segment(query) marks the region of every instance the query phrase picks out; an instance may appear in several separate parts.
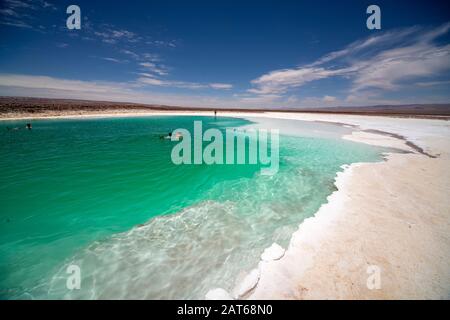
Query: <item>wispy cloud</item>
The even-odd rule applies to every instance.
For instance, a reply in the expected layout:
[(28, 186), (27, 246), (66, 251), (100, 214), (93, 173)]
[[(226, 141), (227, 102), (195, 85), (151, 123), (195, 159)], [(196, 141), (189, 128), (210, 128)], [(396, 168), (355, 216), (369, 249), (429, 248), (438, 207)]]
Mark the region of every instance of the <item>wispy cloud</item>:
[[(127, 97), (131, 98), (135, 95), (143, 93), (136, 90), (142, 89), (147, 85), (185, 88), (190, 89), (205, 89), (209, 88), (218, 89), (209, 84), (192, 83), (188, 82), (162, 80), (146, 77), (139, 78), (135, 81), (129, 82), (86, 81), (63, 79), (46, 76), (16, 75), (17, 74), (0, 74), (0, 87), (7, 88), (19, 88), (21, 92), (27, 93), (26, 89), (33, 90), (33, 92), (46, 93), (52, 92), (54, 94), (58, 93), (62, 96), (69, 93), (78, 94), (82, 97), (87, 97), (94, 94), (97, 99), (102, 99), (107, 100), (120, 93)], [(133, 99), (129, 100), (118, 100), (121, 101), (136, 101)]]
[(44, 76), (38, 76), (7, 74), (0, 74), (0, 95), (29, 96), (54, 98), (87, 99), (107, 101), (134, 102), (141, 103), (173, 105), (205, 107), (228, 107), (233, 106), (234, 101), (214, 98), (210, 96), (174, 94), (161, 94), (142, 91), (142, 83), (137, 83), (133, 82), (129, 83), (94, 81), (86, 81), (63, 79)]
[(354, 92), (364, 89), (373, 88), (388, 90), (397, 90), (401, 88), (406, 80), (443, 75), (450, 67), (450, 45), (438, 45), (433, 42), (436, 38), (445, 34), (450, 30), (450, 22), (435, 29), (425, 32), (420, 33), (413, 38), (410, 44), (385, 50), (365, 61), (359, 61), (353, 64), (357, 71), (351, 91)]
[(325, 95), (322, 100), (325, 102), (334, 102), (338, 99), (337, 98), (333, 96)]
[(122, 52), (137, 59), (138, 61), (143, 58), (149, 59), (151, 61), (139, 62), (139, 66), (142, 68), (143, 72), (137, 72), (141, 77), (138, 78), (136, 82), (142, 85), (151, 86), (166, 87), (188, 89), (196, 90), (201, 89), (230, 90), (233, 86), (232, 84), (224, 83), (202, 83), (164, 79), (169, 75), (169, 68), (163, 64), (160, 63), (161, 60), (159, 56), (147, 53), (139, 55), (131, 51), (127, 50)]
[(132, 42), (137, 42), (139, 41), (139, 37), (133, 32), (126, 30), (120, 30), (108, 29), (104, 31), (96, 31), (95, 30), (94, 35), (98, 36), (103, 42), (111, 44), (115, 44), (119, 41)]
[(136, 53), (130, 50), (126, 49), (122, 49), (120, 52), (124, 54), (129, 56), (135, 60), (139, 60), (140, 58), (140, 56)]
[(49, 8), (53, 10), (57, 10), (57, 7), (53, 4), (49, 2), (45, 1), (41, 1), (43, 7), (45, 8)]
[[(131, 45), (137, 44), (146, 45), (155, 48), (175, 48), (177, 45), (175, 40), (152, 40), (151, 36), (144, 34), (140, 34), (136, 32), (122, 28), (116, 26), (112, 24), (99, 24), (94, 27), (90, 21), (88, 27), (84, 21), (83, 28), (89, 36), (89, 38), (96, 38), (105, 43), (113, 45), (119, 44), (119, 43)], [(132, 54), (133, 51), (125, 48)], [(135, 57), (137, 59), (141, 57)]]
[(256, 79), (251, 82), (256, 88), (250, 89), (247, 91), (257, 94), (276, 94), (285, 93), (292, 88), (299, 87), (309, 82), (334, 76), (347, 74), (353, 70), (349, 68), (332, 70), (321, 67), (302, 67), (304, 68), (288, 69), (273, 71)]
[(160, 56), (158, 54), (154, 53), (150, 53), (146, 52), (142, 53), (133, 51), (129, 49), (122, 49), (121, 48), (120, 53), (125, 55), (136, 61), (141, 62), (149, 62), (154, 63), (161, 62), (162, 60)]
[[(45, 76), (38, 76), (7, 74), (0, 74), (0, 95), (15, 96), (29, 96), (53, 98), (83, 99), (92, 100), (128, 102), (202, 107), (253, 108), (262, 108), (266, 107), (279, 108), (314, 107), (346, 102), (350, 104), (359, 105), (367, 104), (367, 94), (361, 97), (358, 93), (350, 96), (344, 101), (337, 99), (333, 102), (326, 102), (333, 100), (333, 96), (299, 98), (294, 96), (290, 96), (283, 100), (283, 96), (274, 94), (268, 95), (234, 94), (227, 97), (217, 97), (213, 95), (196, 94), (191, 92), (187, 94), (178, 93), (164, 94), (146, 91), (146, 86), (178, 86), (198, 89), (212, 88), (210, 84), (201, 84), (172, 81), (165, 81), (144, 77), (138, 81), (128, 82), (84, 81), (57, 78)], [(402, 103), (437, 103), (443, 101), (426, 98), (422, 100), (418, 99), (406, 100)], [(398, 100), (381, 99), (377, 98), (377, 104), (397, 104)]]
[(168, 73), (167, 68), (163, 65), (158, 65), (153, 62), (143, 62), (138, 64), (140, 65), (140, 66), (147, 70), (160, 76), (164, 76), (169, 74)]
[(417, 82), (416, 85), (422, 87), (427, 87), (444, 86), (450, 86), (450, 80), (446, 80), (444, 81), (433, 81)]
[(233, 88), (233, 85), (224, 83), (212, 83), (208, 85), (211, 86), (209, 87), (216, 89), (221, 89), (228, 90)]
[(450, 45), (440, 45), (435, 42), (439, 37), (448, 33), (450, 28), (450, 22), (436, 28), (430, 29), (415, 27), (387, 32), (380, 35), (373, 36), (353, 43), (341, 50), (330, 53), (309, 64), (289, 69), (275, 70), (261, 76), (250, 83), (254, 86), (248, 92), (259, 95), (285, 94), (310, 82), (327, 78), (343, 77), (350, 80), (351, 84), (348, 93), (355, 97), (358, 92), (369, 89), (390, 90), (398, 90), (404, 87), (408, 80), (445, 75), (450, 67)]
[(103, 57), (102, 59), (106, 61), (117, 63), (125, 63), (128, 61), (124, 60), (120, 60), (115, 58), (109, 57)]
[(140, 73), (144, 76), (137, 79), (137, 82), (144, 85), (179, 88), (188, 89), (208, 89), (223, 90), (227, 90), (232, 88), (232, 84), (218, 83), (211, 83), (205, 84), (193, 82), (178, 81), (157, 79), (150, 74)]
[(129, 85), (122, 83), (95, 81), (86, 81), (62, 79), (45, 76), (13, 75), (15, 74), (0, 74), (0, 86), (25, 88), (36, 89), (48, 89), (66, 91), (93, 92), (107, 94), (111, 91), (120, 90), (130, 91), (132, 89)]
[[(134, 85), (144, 87), (150, 86), (159, 87), (165, 87), (187, 89), (195, 90), (202, 89), (225, 90), (229, 90), (234, 86), (226, 83), (201, 83), (166, 79), (171, 68), (164, 64), (162, 59), (159, 54), (145, 51), (144, 52), (136, 50), (136, 47), (126, 45), (117, 51), (122, 55), (126, 56), (135, 62), (138, 70), (134, 72), (140, 76), (135, 80)], [(140, 36), (133, 32), (121, 29), (118, 29), (111, 25), (101, 25), (101, 31), (93, 31), (93, 28), (90, 28), (92, 34), (97, 37), (103, 42), (109, 44), (128, 44), (132, 42), (142, 41), (145, 37)], [(175, 48), (175, 43), (169, 44), (159, 41), (150, 41), (149, 44), (163, 46), (164, 44)], [(116, 57), (101, 58), (111, 62), (121, 63), (125, 61)]]
[(57, 10), (57, 7), (53, 4), (47, 1), (41, 0), (3, 0), (0, 6), (0, 24), (22, 28), (34, 29), (34, 30), (42, 32), (45, 27), (41, 25), (37, 25), (37, 21), (36, 16), (39, 12), (46, 11), (50, 11)]
[(177, 41), (173, 40), (168, 41), (158, 40), (146, 40), (145, 43), (152, 46), (159, 47), (166, 47), (173, 48), (177, 47)]

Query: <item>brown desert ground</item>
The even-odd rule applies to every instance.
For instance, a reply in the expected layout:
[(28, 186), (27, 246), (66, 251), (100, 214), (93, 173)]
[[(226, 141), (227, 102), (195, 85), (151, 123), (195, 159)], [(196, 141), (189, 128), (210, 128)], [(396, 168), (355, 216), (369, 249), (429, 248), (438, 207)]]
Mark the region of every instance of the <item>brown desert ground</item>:
[(218, 109), (145, 104), (141, 104), (122, 102), (92, 101), (84, 100), (55, 99), (43, 98), (16, 97), (0, 97), (0, 118), (6, 119), (27, 118), (54, 117), (83, 115), (120, 114), (141, 114), (149, 112), (173, 112), (212, 111), (216, 110), (220, 112), (248, 112), (252, 113), (269, 112), (302, 113), (333, 114), (363, 115), (425, 118), (433, 118), (450, 119), (450, 104), (423, 104), (401, 105), (387, 105), (356, 107), (347, 107), (319, 108), (315, 107), (299, 109), (263, 109), (223, 108)]

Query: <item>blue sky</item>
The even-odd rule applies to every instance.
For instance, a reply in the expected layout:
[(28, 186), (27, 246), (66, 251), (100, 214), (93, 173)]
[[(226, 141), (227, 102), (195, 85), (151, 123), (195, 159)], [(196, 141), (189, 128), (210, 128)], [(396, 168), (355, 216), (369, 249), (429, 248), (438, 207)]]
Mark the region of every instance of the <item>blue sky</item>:
[[(450, 5), (447, 1), (291, 1), (110, 1), (0, 0), (0, 95), (90, 99), (191, 106), (261, 108), (276, 108), (419, 103), (450, 103)], [(66, 7), (76, 3), (81, 9), (82, 22), (81, 30), (67, 30), (66, 25)], [(368, 30), (366, 26), (366, 7), (376, 3), (381, 9), (382, 30)]]

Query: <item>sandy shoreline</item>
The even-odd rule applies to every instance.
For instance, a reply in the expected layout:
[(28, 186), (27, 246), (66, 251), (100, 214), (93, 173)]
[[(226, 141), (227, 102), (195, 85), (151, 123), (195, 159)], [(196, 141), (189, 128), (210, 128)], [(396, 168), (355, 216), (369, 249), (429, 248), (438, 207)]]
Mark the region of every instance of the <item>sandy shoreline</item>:
[[(425, 298), (450, 299), (450, 191), (450, 122), (440, 120), (412, 119), (353, 115), (268, 113), (220, 112), (220, 116), (242, 117), (257, 117), (341, 123), (359, 128), (344, 139), (400, 149), (410, 152), (405, 154), (388, 154), (385, 162), (370, 164), (353, 164), (337, 175), (336, 181), (337, 191), (331, 195), (315, 216), (304, 221), (292, 237), (291, 243), (282, 257), (274, 256), (277, 260), (264, 259), (247, 280), (248, 291), (239, 298), (262, 299), (400, 299), (405, 298), (420, 299)], [(115, 117), (167, 115), (213, 115), (212, 112), (159, 112), (125, 113), (37, 117), (43, 119)], [(381, 285), (379, 289), (369, 290), (366, 283), (369, 276), (366, 269), (371, 266), (377, 266), (381, 271), (380, 275)], [(419, 153), (411, 144), (417, 146), (427, 154)], [(376, 133), (381, 131), (391, 133), (393, 137)], [(17, 118), (4, 120), (25, 120)]]

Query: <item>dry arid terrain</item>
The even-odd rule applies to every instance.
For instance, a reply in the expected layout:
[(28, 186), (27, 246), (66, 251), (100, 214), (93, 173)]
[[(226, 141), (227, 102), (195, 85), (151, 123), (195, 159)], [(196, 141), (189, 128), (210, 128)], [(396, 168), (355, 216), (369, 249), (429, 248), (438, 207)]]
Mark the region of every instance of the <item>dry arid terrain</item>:
[[(7, 119), (71, 116), (84, 115), (121, 114), (140, 114), (158, 111), (162, 112), (173, 111), (212, 111), (216, 109), (212, 108), (204, 108), (186, 107), (118, 102), (95, 101), (59, 99), (18, 97), (0, 97), (0, 118)], [(306, 113), (328, 114), (333, 113), (340, 114), (386, 116), (450, 119), (450, 104), (416, 104), (414, 105), (382, 105), (376, 106), (354, 107), (316, 108), (315, 107), (300, 109), (268, 109), (260, 110), (256, 109), (228, 108), (220, 108), (219, 111), (244, 112), (261, 112), (266, 111), (296, 113)]]
[(80, 100), (57, 99), (10, 97), (0, 97), (0, 118), (30, 118), (41, 117), (64, 116), (69, 116), (93, 114), (116, 113), (139, 113), (158, 110), (172, 110), (178, 108), (156, 105), (144, 105), (129, 103), (124, 103)]
[[(213, 111), (213, 108), (196, 108), (173, 106), (146, 104), (140, 104), (124, 102), (91, 101), (85, 100), (57, 99), (18, 97), (0, 97), (0, 118), (7, 119), (33, 118), (50, 117), (74, 116), (81, 115), (99, 115), (130, 114), (139, 114), (174, 111), (178, 112), (185, 111)], [(221, 111), (245, 112), (258, 112), (258, 110), (240, 109), (223, 109), (222, 107)]]

